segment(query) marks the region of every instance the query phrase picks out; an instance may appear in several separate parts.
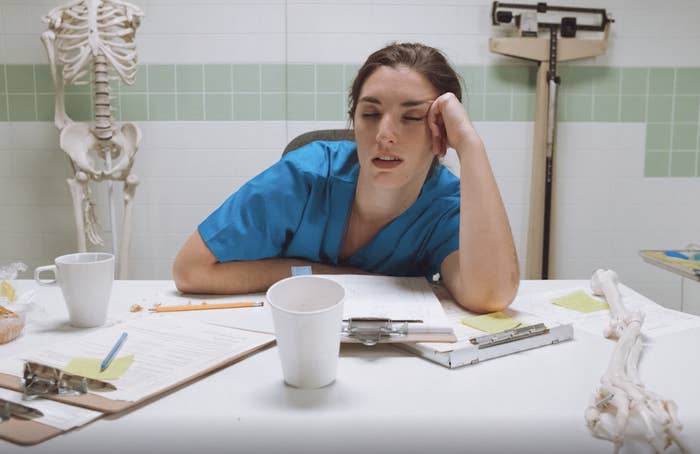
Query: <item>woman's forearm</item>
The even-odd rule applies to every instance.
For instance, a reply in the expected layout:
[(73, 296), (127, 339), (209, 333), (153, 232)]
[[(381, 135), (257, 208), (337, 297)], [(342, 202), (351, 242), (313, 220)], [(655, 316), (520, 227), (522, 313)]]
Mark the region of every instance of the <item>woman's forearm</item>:
[(517, 256), (507, 215), (481, 139), (474, 130), (470, 130), (456, 150), (460, 161), (460, 243), (459, 256), (460, 292), (465, 300), (472, 302), (479, 301), (485, 308), (499, 310), (506, 307), (514, 299), (519, 283), (519, 274)]
[(187, 277), (179, 280), (176, 277), (176, 284), (179, 290), (186, 293), (238, 294), (264, 292), (273, 284), (280, 280), (291, 276), (291, 267), (298, 266), (311, 266), (313, 274), (360, 274), (365, 272), (358, 269), (321, 264), (299, 259), (272, 258), (252, 261), (218, 262), (192, 269)]
[(250, 293), (266, 291), (272, 284), (284, 278), (291, 276), (291, 266), (311, 266), (313, 274), (367, 274), (362, 270), (346, 267), (339, 267), (311, 262), (306, 260), (289, 258), (273, 258), (249, 261), (219, 262), (203, 240), (197, 230), (187, 239), (175, 258), (173, 268), (173, 275), (176, 287), (181, 291), (187, 293), (236, 294)]

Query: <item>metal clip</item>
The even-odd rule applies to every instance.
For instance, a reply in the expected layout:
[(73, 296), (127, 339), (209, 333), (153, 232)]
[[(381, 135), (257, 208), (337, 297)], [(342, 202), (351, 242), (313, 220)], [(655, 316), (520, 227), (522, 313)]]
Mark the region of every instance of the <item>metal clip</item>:
[(104, 392), (117, 390), (115, 386), (109, 383), (103, 381), (77, 375), (67, 373), (60, 369), (29, 361), (25, 361), (23, 377), (20, 381), (23, 387), (23, 400), (30, 400), (49, 395), (74, 396), (87, 393), (89, 391)]
[(342, 328), (342, 333), (349, 337), (353, 338), (365, 345), (372, 346), (383, 340), (407, 336), (409, 323), (422, 323), (422, 320), (394, 320), (387, 318), (361, 317), (359, 318), (350, 318), (343, 321), (348, 323)]
[(549, 330), (544, 323), (539, 323), (534, 325), (522, 327), (493, 334), (485, 335), (469, 339), (471, 343), (481, 349), (503, 344), (506, 343), (549, 333)]
[(5, 400), (0, 398), (0, 423), (9, 420), (11, 416), (24, 419), (32, 419), (42, 417), (44, 416), (42, 412), (30, 407)]

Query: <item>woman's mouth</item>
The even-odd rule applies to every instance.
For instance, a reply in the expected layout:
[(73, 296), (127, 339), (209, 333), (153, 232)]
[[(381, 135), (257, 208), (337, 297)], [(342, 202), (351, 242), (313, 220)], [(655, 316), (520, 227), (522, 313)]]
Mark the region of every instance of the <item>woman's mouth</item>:
[(377, 167), (383, 169), (388, 169), (395, 168), (403, 162), (400, 158), (396, 157), (386, 156), (376, 157), (376, 158), (372, 159), (372, 163)]

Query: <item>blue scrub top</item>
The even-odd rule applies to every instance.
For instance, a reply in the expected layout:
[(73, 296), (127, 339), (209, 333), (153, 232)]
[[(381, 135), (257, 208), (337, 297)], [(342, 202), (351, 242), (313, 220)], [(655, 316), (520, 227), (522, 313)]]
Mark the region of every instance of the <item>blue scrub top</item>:
[(374, 273), (399, 276), (425, 276), (429, 278), (439, 272), (443, 259), (459, 247), (459, 180), (443, 166), (438, 166), (425, 182), (418, 198), (413, 205), (377, 233), (375, 237), (346, 260), (339, 260), (339, 254), (354, 197), (359, 170), (355, 143), (348, 141), (315, 141), (283, 156), (281, 160), (245, 184), (200, 224), (198, 230), (205, 243), (220, 262), (256, 260), (266, 258), (297, 258), (334, 265), (352, 266)]

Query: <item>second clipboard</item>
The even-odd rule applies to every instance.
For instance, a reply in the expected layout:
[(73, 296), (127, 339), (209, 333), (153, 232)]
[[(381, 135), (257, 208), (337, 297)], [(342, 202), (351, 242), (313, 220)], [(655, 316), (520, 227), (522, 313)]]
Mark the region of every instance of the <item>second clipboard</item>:
[(394, 346), (449, 368), (455, 368), (467, 365), (474, 365), (487, 360), (504, 356), (523, 351), (555, 344), (573, 339), (573, 324), (556, 324), (548, 326), (543, 323), (535, 325), (461, 340), (453, 344), (445, 344), (439, 349), (429, 343), (411, 343), (393, 344)]

